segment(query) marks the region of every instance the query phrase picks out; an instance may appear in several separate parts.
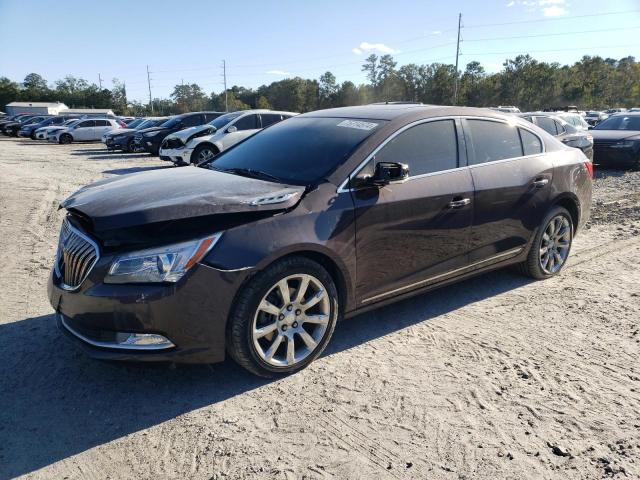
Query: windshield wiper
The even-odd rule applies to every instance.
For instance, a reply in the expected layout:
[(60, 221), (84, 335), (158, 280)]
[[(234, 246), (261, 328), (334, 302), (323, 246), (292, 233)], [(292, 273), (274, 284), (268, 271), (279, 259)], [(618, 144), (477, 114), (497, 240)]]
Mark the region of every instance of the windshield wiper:
[(215, 169), (224, 172), (234, 174), (247, 177), (271, 181), (278, 183), (284, 183), (280, 178), (269, 173), (259, 170), (248, 168), (231, 168), (227, 169)]

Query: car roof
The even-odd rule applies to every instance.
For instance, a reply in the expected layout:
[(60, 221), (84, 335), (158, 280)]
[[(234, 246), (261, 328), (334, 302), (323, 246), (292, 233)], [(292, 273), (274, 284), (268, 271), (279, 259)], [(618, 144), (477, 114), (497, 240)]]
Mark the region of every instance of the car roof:
[(432, 105), (410, 104), (393, 104), (381, 104), (336, 108), (309, 112), (298, 116), (298, 118), (303, 117), (346, 118), (380, 120), (395, 120), (404, 117), (409, 117), (424, 118), (446, 116), (479, 116), (500, 119), (504, 119), (513, 118), (511, 114), (507, 114), (486, 108)]

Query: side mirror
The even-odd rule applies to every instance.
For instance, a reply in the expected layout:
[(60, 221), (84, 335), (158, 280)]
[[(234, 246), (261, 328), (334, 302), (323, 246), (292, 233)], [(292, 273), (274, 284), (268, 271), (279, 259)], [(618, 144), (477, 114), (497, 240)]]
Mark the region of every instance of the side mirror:
[(237, 131), (238, 131), (237, 127), (232, 125), (233, 126), (228, 127), (226, 131), (228, 133), (233, 133)]
[(393, 182), (400, 182), (406, 180), (409, 176), (409, 167), (405, 164), (394, 162), (380, 162), (376, 164), (374, 175), (372, 179), (372, 184), (379, 186), (383, 186)]
[(217, 128), (213, 126), (209, 126), (207, 130), (208, 133), (210, 134), (214, 134), (217, 130)]

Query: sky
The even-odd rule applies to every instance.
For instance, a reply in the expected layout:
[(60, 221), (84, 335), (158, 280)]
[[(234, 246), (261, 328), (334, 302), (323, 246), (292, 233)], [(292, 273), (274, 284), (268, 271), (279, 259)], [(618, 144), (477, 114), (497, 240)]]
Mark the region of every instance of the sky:
[(137, 1), (113, 0), (99, 2), (83, 0), (0, 0), (0, 75), (19, 82), (30, 72), (39, 73), (51, 83), (69, 74), (97, 83), (100, 75), (104, 88), (111, 88), (113, 77), (125, 82), (129, 99), (148, 101), (147, 64), (150, 71), (153, 98), (166, 98), (178, 83), (198, 83), (207, 93), (223, 91), (222, 60), (226, 61), (228, 86), (255, 87), (288, 77), (319, 78), (327, 69), (335, 74), (338, 81), (366, 82), (360, 66), (369, 54), (392, 54), (400, 66), (407, 63), (455, 63), (458, 15), (462, 14), (460, 69), (473, 60), (480, 61), (488, 72), (499, 71), (505, 59), (528, 53), (538, 60), (571, 65), (585, 55), (619, 58), (631, 55), (640, 58), (640, 0), (393, 0), (297, 0), (228, 0), (224, 1), (176, 0)]

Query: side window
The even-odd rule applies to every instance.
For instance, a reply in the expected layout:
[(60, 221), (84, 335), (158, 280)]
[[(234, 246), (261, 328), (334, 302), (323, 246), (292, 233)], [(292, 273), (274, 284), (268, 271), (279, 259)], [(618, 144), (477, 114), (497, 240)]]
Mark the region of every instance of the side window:
[(539, 116), (535, 118), (538, 126), (552, 135), (555, 136), (557, 135), (556, 122), (552, 119), (548, 117)]
[(565, 128), (559, 122), (555, 121), (554, 121), (556, 129), (558, 135), (565, 133)]
[(210, 113), (205, 113), (204, 118), (205, 116), (205, 122), (209, 122), (220, 116), (220, 114)]
[(111, 126), (110, 122), (106, 120), (96, 120), (96, 126), (98, 127)]
[(87, 121), (84, 121), (79, 123), (77, 127), (78, 128), (83, 128), (94, 127), (95, 125), (95, 121), (91, 120)]
[(522, 147), (517, 127), (500, 122), (480, 120), (472, 120), (470, 119), (466, 121), (465, 133), (469, 129), (468, 133), (472, 144), (473, 154), (469, 162), (471, 164), (479, 164), (499, 160), (518, 157), (523, 155)]
[(262, 128), (265, 128), (276, 123), (277, 123), (282, 120), (282, 116), (279, 114), (261, 114), (262, 126)]
[(184, 118), (183, 117), (182, 123), (184, 128), (186, 128), (201, 125), (202, 123), (202, 115), (191, 115)]
[(542, 153), (542, 145), (540, 140), (537, 136), (530, 132), (524, 129), (519, 129), (520, 134), (522, 141), (524, 155), (533, 155), (537, 154)]
[(252, 115), (247, 115), (243, 117), (236, 121), (234, 125), (239, 131), (244, 130), (256, 129), (259, 128), (257, 121), (257, 115), (251, 114)]
[(444, 120), (423, 123), (410, 128), (396, 136), (381, 149), (374, 157), (375, 163), (382, 162), (396, 162), (408, 164), (410, 177), (419, 175), (457, 168), (458, 162), (457, 139), (455, 126), (453, 120)]

